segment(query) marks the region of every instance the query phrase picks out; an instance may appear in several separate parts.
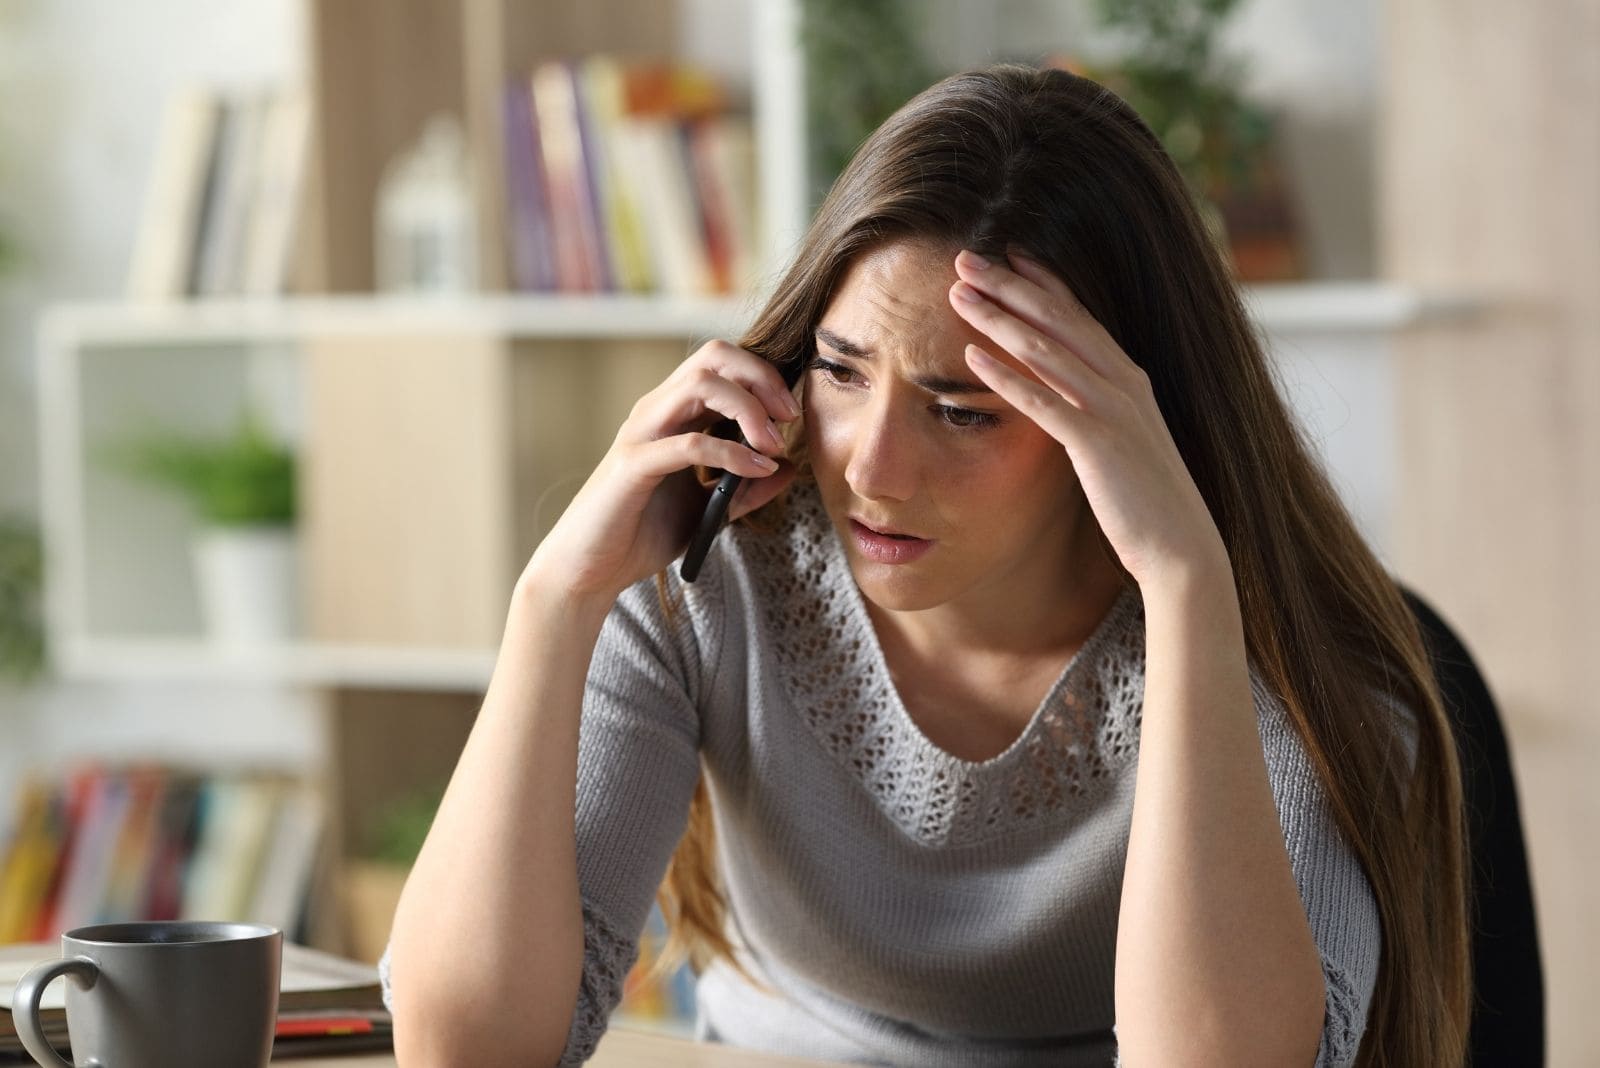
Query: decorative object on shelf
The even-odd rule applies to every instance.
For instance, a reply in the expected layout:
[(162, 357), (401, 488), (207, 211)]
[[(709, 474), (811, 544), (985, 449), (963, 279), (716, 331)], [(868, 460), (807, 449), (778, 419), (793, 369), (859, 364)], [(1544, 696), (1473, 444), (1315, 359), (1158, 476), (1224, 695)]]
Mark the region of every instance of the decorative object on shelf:
[(231, 437), (211, 441), (154, 432), (107, 453), (109, 463), (127, 472), (181, 492), (194, 509), (201, 524), (193, 539), (201, 612), (211, 639), (223, 646), (244, 648), (289, 639), (298, 631), (298, 572), (294, 528), (296, 505), (296, 461), (292, 451), (269, 436), (259, 416), (247, 408)]
[(801, 0), (801, 43), (804, 55), (807, 134), (812, 197), (807, 211), (814, 210), (862, 141), (900, 106), (939, 77), (918, 45), (912, 7), (903, 0)]
[(1281, 282), (1303, 277), (1302, 253), (1291, 191), (1278, 154), (1275, 118), (1268, 110), (1248, 99), (1241, 88), (1247, 70), (1242, 60), (1222, 54), (1217, 38), (1239, 0), (1095, 0), (1096, 18), (1124, 44), (1122, 59), (1111, 65), (1083, 64), (1068, 60), (1061, 64), (1106, 84), (1125, 98), (1149, 124), (1188, 179), (1232, 257), (1237, 277), (1246, 282)]
[(374, 231), (376, 235), (375, 264), (377, 287), (381, 292), (450, 295), (472, 292), (477, 288), (477, 222), (466, 136), (458, 117), (442, 112), (429, 119), (417, 141), (387, 167), (378, 190)]
[(21, 518), (0, 518), (0, 678), (24, 684), (34, 681), (42, 675), (46, 661), (42, 606), (43, 558), (40, 534), (36, 524)]

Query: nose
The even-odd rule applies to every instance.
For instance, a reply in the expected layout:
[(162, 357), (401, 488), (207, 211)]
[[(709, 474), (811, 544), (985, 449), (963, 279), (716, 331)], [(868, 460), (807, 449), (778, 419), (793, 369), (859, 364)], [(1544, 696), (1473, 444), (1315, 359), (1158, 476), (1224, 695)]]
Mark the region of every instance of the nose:
[(856, 495), (865, 500), (907, 501), (914, 495), (920, 478), (917, 450), (906, 427), (899, 425), (889, 404), (880, 401), (861, 410), (852, 435), (849, 458), (844, 471), (846, 481)]

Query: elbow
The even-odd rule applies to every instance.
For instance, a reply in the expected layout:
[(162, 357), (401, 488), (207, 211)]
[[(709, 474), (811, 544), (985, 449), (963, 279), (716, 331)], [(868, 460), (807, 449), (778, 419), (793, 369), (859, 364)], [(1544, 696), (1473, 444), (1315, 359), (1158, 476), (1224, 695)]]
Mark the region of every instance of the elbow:
[(564, 1055), (571, 1019), (558, 1020), (496, 999), (493, 991), (472, 988), (459, 977), (420, 981), (403, 977), (399, 968), (391, 966), (393, 1035), (396, 1064), (402, 1068), (523, 1068), (558, 1065)]
[(1322, 1043), (1326, 1009), (1323, 993), (1319, 987), (1315, 1001), (1298, 995), (1256, 1005), (1251, 1011), (1242, 1013), (1214, 1005), (1208, 1010), (1185, 1014), (1180, 1027), (1174, 1019), (1144, 1027), (1139, 1021), (1119, 1022), (1117, 1030), (1120, 1064), (1125, 1068), (1178, 1065), (1235, 1068), (1242, 1066), (1314, 1066)]
[(515, 1025), (516, 1013), (496, 1014), (492, 1020), (482, 1014), (445, 1010), (412, 1011), (397, 1000), (394, 1015), (394, 1048), (396, 1064), (402, 1068), (482, 1068), (542, 1066), (556, 1068), (565, 1050), (566, 1034), (563, 1030), (559, 1037)]

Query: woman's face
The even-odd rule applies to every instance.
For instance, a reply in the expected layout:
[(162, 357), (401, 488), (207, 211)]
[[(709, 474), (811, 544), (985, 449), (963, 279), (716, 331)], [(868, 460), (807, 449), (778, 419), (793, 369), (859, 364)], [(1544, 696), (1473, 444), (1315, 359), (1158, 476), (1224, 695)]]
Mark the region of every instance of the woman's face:
[(956, 277), (952, 260), (959, 249), (901, 240), (866, 253), (851, 266), (820, 319), (814, 360), (804, 380), (806, 447), (823, 502), (846, 550), (855, 580), (868, 600), (884, 610), (917, 611), (951, 604), (985, 614), (1020, 608), (1061, 592), (1075, 533), (1090, 516), (1069, 458), (1061, 445), (982, 384), (965, 364), (964, 347), (971, 342), (1016, 367), (1015, 360), (953, 312), (947, 294)]

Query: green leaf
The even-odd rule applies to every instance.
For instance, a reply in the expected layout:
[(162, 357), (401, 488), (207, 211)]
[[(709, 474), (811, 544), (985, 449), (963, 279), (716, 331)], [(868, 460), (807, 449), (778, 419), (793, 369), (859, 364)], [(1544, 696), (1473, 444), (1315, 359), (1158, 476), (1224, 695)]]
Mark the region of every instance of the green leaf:
[(221, 439), (200, 439), (154, 432), (125, 441), (102, 453), (106, 462), (117, 469), (179, 492), (204, 522), (215, 525), (292, 524), (296, 513), (296, 461), (292, 451), (271, 439), (257, 415), (246, 410), (233, 436)]

